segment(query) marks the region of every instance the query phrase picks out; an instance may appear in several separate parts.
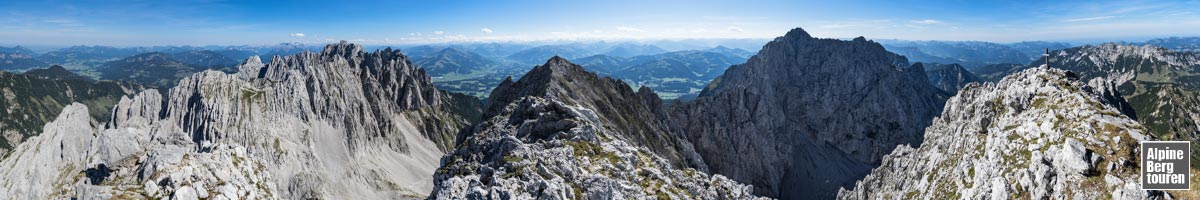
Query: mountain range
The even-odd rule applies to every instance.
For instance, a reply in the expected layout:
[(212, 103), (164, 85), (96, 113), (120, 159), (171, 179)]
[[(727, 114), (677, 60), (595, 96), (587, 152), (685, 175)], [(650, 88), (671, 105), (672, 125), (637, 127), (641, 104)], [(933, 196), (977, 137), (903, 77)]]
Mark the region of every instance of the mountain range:
[[(751, 51), (719, 44), (687, 49), (671, 41), (513, 44), (497, 43), (450, 44), (371, 48), (343, 41), (314, 49), (302, 45), (115, 48), (81, 46), (40, 54), (21, 48), (0, 49), (48, 65), (65, 61), (76, 65), (13, 69), (24, 73), (0, 72), (0, 107), (6, 108), (0, 120), (0, 199), (681, 199), (1188, 199), (1200, 196), (1190, 191), (1140, 190), (1139, 141), (1197, 140), (1200, 54), (1149, 45), (1106, 44), (1071, 47), (1061, 43), (1031, 42), (1000, 44), (981, 42), (905, 41), (818, 38), (797, 27)], [(1038, 60), (1044, 48), (1054, 48), (1047, 61)], [(39, 58), (53, 53), (62, 59), (51, 63)]]
[(1071, 47), (1068, 43), (1033, 41), (1005, 44), (975, 41), (920, 41), (898, 40), (879, 40), (888, 50), (904, 56), (915, 62), (958, 64), (970, 69), (992, 64), (1014, 63), (1018, 64), (1027, 63), (1033, 60), (1040, 59), (1046, 48), (1053, 50)]

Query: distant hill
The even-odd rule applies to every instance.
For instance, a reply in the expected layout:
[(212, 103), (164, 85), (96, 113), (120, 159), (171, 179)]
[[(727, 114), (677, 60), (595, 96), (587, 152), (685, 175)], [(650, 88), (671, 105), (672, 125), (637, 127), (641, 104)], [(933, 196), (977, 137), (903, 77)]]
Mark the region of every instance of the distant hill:
[(112, 61), (142, 53), (150, 52), (146, 49), (140, 48), (122, 48), (103, 46), (84, 46), (74, 46), (49, 52), (38, 56), (37, 59), (47, 63), (55, 64), (63, 66), (69, 69), (78, 69), (93, 68), (101, 65), (106, 62)]
[(444, 49), (415, 58), (414, 64), (423, 68), (431, 75), (438, 76), (449, 74), (459, 74), (464, 75), (468, 74), (492, 67), (497, 64), (497, 62), (474, 53), (468, 52), (454, 48), (444, 48)]
[(580, 58), (596, 54), (593, 49), (589, 49), (577, 44), (565, 44), (563, 45), (543, 45), (520, 51), (506, 57), (506, 59), (516, 62), (531, 65), (544, 62), (546, 59), (554, 56), (558, 56), (570, 59)]
[(168, 88), (175, 85), (178, 80), (197, 72), (209, 69), (231, 72), (237, 71), (232, 67), (239, 62), (212, 51), (187, 51), (170, 54), (158, 52), (140, 54), (122, 59), (105, 63), (97, 69), (101, 75), (101, 79), (108, 80), (123, 80), (160, 88)]
[(61, 66), (57, 65), (52, 66), (47, 68), (39, 69), (32, 69), (25, 72), (23, 74), (36, 77), (48, 79), (73, 79), (92, 80), (88, 78), (74, 73), (68, 70)]
[(653, 45), (639, 44), (626, 43), (622, 43), (611, 47), (606, 51), (603, 54), (611, 56), (624, 57), (630, 57), (644, 55), (650, 55), (664, 53), (668, 51)]
[(37, 59), (30, 54), (14, 53), (0, 53), (0, 70), (22, 70), (32, 68), (40, 67), (44, 67), (48, 65), (47, 63)]
[(1176, 51), (1200, 51), (1200, 37), (1169, 37), (1167, 38), (1160, 38), (1149, 40), (1144, 42), (1136, 43), (1127, 43), (1133, 45), (1148, 45), (1161, 47), (1169, 49)]
[(36, 52), (33, 51), (27, 48), (20, 46), (6, 47), (0, 46), (0, 53), (12, 53), (28, 55), (32, 56), (36, 56)]

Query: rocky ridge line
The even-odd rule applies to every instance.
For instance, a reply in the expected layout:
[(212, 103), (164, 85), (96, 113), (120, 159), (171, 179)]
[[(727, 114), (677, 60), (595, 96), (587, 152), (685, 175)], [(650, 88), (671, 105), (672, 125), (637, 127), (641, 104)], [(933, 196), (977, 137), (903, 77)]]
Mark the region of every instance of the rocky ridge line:
[(1140, 190), (1138, 185), (1140, 169), (1137, 150), (1139, 142), (1151, 139), (1142, 125), (1122, 114), (1092, 88), (1079, 81), (1077, 75), (1065, 70), (1036, 68), (1026, 70), (1009, 76), (997, 83), (971, 84), (947, 102), (943, 113), (926, 131), (925, 140), (919, 148), (902, 145), (883, 159), (882, 165), (875, 169), (852, 189), (841, 189), (838, 199), (955, 199), (959, 198), (972, 199), (1066, 199), (1138, 199), (1162, 194)]

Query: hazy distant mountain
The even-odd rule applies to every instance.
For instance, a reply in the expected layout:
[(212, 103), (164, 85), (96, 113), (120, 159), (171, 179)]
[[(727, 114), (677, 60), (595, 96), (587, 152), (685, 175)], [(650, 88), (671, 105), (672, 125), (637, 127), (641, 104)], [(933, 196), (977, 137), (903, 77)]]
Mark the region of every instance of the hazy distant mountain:
[(414, 64), (425, 69), (427, 73), (433, 76), (442, 76), (448, 74), (458, 74), (465, 75), (473, 73), (489, 73), (480, 71), (496, 66), (497, 62), (474, 53), (468, 52), (454, 48), (445, 48), (441, 50), (415, 58), (413, 58)]
[(1036, 41), (1025, 41), (1021, 42), (1008, 44), (1006, 45), (1010, 47), (1025, 54), (1027, 56), (1035, 60), (1040, 59), (1047, 49), (1054, 50), (1065, 49), (1073, 46), (1067, 43), (1058, 42)]
[(148, 50), (140, 48), (120, 48), (104, 46), (74, 46), (49, 52), (38, 56), (37, 59), (41, 60), (48, 63), (60, 65), (70, 69), (84, 69), (97, 67), (106, 62), (117, 60), (137, 54), (149, 52)]
[(431, 76), (434, 83), (439, 89), (466, 94), (481, 98), (485, 97), (500, 81), (509, 76), (520, 76), (531, 66), (493, 59), (470, 52), (453, 45), (439, 49), (435, 46), (429, 45), (410, 47), (418, 56), (409, 57), (415, 65), (424, 69)]
[(622, 43), (611, 47), (605, 52), (603, 54), (611, 56), (624, 57), (630, 57), (644, 55), (650, 55), (663, 53), (668, 51), (653, 45), (638, 44), (626, 43)]
[(967, 70), (991, 64), (1012, 63), (1026, 63), (1041, 58), (1045, 48), (1053, 50), (1070, 47), (1065, 43), (1034, 41), (1006, 44), (975, 41), (919, 41), (897, 40), (878, 40), (882, 45), (890, 51), (906, 56), (912, 61), (917, 62), (956, 64), (963, 65)]
[(502, 59), (517, 52), (534, 47), (532, 45), (517, 43), (503, 43), (494, 42), (490, 43), (457, 44), (447, 46), (447, 47), (460, 49), (493, 59)]
[(399, 49), (406, 54), (404, 55), (414, 58), (418, 58), (426, 56), (435, 52), (441, 50), (441, 48), (437, 48), (430, 45), (420, 45), (416, 46), (403, 48)]
[(630, 65), (630, 58), (626, 58), (618, 57), (602, 54), (575, 59), (573, 62), (585, 67), (589, 71), (591, 71), (601, 75), (611, 76), (620, 71), (626, 68)]
[(33, 51), (27, 48), (20, 46), (6, 47), (0, 46), (0, 53), (13, 54), (20, 54), (32, 56), (37, 56), (36, 52)]
[(752, 52), (756, 52), (762, 48), (766, 43), (770, 41), (770, 38), (756, 38), (752, 39), (671, 39), (646, 41), (642, 43), (658, 46), (668, 51), (697, 50), (706, 49), (720, 46), (724, 46), (730, 48), (744, 49)]
[(97, 69), (102, 80), (123, 80), (161, 88), (168, 88), (176, 84), (179, 79), (189, 76), (194, 73), (208, 69), (230, 72), (236, 71), (233, 66), (237, 61), (211, 51), (189, 51), (170, 54), (158, 52), (140, 54), (122, 59), (105, 63)]
[(1149, 45), (1161, 47), (1177, 51), (1200, 51), (1200, 37), (1170, 37), (1166, 38), (1160, 38), (1149, 40), (1145, 42), (1137, 43), (1128, 43), (1135, 45)]
[(704, 51), (736, 56), (744, 59), (748, 59), (749, 57), (754, 55), (754, 52), (748, 51), (744, 49), (736, 48), (731, 48), (723, 46), (719, 46), (712, 48), (704, 50)]
[[(271, 57), (278, 55), (290, 55), (306, 50), (315, 49), (299, 43), (282, 43), (275, 45), (266, 45), (252, 46), (248, 45), (236, 46), (220, 46), (216, 45), (204, 46), (166, 46), (132, 47), (86, 46), (73, 46), (38, 55), (34, 58), (49, 65), (60, 65), (68, 69), (77, 70), (92, 70), (99, 67), (105, 63), (144, 53), (159, 52), (170, 54), (178, 54), (180, 60), (187, 60), (194, 64), (209, 66), (215, 65), (228, 66), (236, 64), (238, 60), (243, 60), (251, 56), (257, 55), (267, 58), (268, 63)], [(199, 55), (200, 54), (216, 54), (229, 59), (210, 60), (203, 59), (216, 57), (212, 55)], [(190, 53), (198, 55), (187, 55), (179, 53)]]
[(22, 70), (32, 68), (40, 67), (44, 67), (48, 65), (47, 63), (37, 59), (30, 54), (14, 53), (0, 53), (0, 70)]
[(547, 45), (539, 46), (517, 52), (506, 57), (509, 60), (528, 65), (533, 65), (537, 63), (544, 62), (546, 58), (558, 56), (570, 59), (580, 58), (597, 54), (595, 49), (586, 48), (584, 44), (577, 43), (572, 44), (552, 45)]

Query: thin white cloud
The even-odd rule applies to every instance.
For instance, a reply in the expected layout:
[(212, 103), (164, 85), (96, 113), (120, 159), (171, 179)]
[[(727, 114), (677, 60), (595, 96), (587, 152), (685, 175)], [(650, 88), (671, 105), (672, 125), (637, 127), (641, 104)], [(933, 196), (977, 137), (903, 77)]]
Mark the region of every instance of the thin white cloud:
[(485, 27), (481, 29), (482, 32), (486, 34), (490, 34), (493, 33), (493, 30), (489, 28)]
[(746, 31), (743, 28), (739, 27), (734, 27), (732, 26), (727, 28), (729, 29), (727, 30), (740, 33), (744, 33)]
[(622, 26), (616, 27), (616, 29), (621, 32), (646, 32), (646, 31), (641, 29), (630, 27)]
[(1113, 18), (1116, 16), (1099, 16), (1097, 17), (1076, 18), (1063, 20), (1065, 22), (1079, 22), (1092, 21), (1103, 20)]
[(446, 32), (442, 31), (434, 31), (434, 34), (437, 35), (442, 35)]
[(293, 33), (288, 35), (292, 36), (290, 37), (295, 37), (300, 38), (305, 37), (305, 34), (303, 33)]
[(938, 24), (942, 24), (943, 22), (938, 20), (928, 19), (924, 19), (922, 20), (918, 20), (912, 21), (912, 23), (929, 25)]

